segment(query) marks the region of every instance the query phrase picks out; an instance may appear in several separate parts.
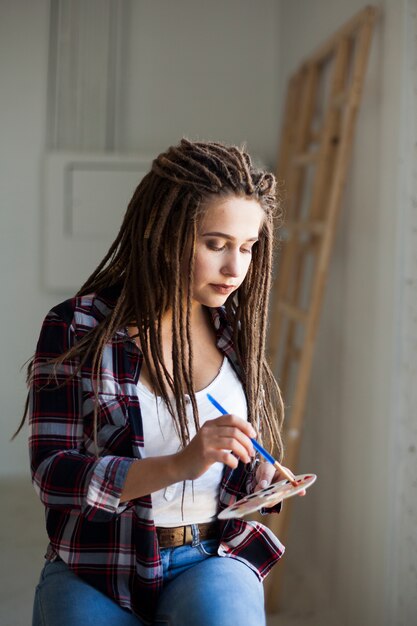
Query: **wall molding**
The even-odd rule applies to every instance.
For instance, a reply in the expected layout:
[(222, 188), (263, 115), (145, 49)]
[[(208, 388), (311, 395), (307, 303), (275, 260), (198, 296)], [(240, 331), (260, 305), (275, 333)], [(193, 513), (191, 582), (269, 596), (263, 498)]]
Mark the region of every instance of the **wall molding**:
[(118, 150), (120, 121), (123, 108), (122, 76), (126, 60), (125, 47), (127, 39), (129, 0), (51, 0), (48, 86), (47, 147), (51, 150), (114, 151)]
[(387, 565), (385, 626), (399, 626), (413, 623), (417, 614), (417, 504), (417, 290), (417, 122), (416, 118), (417, 102), (417, 0), (404, 0), (403, 11), (402, 87), (399, 96), (401, 100), (401, 127), (397, 204), (393, 209), (397, 212), (397, 253), (395, 279), (396, 287), (396, 309), (394, 321), (393, 405), (391, 413), (390, 454), (391, 482), (387, 490), (387, 513), (390, 517)]

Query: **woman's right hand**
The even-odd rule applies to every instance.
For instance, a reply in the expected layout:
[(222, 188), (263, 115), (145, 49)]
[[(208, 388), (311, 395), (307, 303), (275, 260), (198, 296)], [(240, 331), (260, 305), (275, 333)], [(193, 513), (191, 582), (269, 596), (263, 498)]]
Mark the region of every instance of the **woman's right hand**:
[(237, 467), (239, 459), (245, 463), (249, 463), (255, 454), (250, 438), (256, 436), (254, 429), (248, 422), (232, 414), (228, 414), (215, 419), (206, 421), (188, 445), (175, 456), (175, 461), (177, 465), (180, 480), (195, 480), (207, 471), (213, 463), (218, 462), (223, 463), (234, 469)]

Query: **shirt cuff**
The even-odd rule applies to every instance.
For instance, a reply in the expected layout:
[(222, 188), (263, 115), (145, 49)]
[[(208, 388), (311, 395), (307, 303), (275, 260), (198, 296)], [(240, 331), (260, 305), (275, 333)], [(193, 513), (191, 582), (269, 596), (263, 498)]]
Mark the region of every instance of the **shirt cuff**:
[(109, 521), (112, 517), (121, 513), (129, 506), (129, 501), (120, 505), (120, 498), (130, 466), (136, 461), (132, 458), (110, 456), (106, 456), (99, 459), (95, 465), (90, 480), (83, 509), (84, 514), (90, 521)]

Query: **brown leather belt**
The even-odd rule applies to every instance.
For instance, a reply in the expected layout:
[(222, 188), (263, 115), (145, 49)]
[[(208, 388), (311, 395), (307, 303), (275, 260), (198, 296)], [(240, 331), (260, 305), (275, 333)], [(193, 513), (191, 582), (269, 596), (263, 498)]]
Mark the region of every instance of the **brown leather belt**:
[[(160, 548), (176, 547), (192, 543), (193, 541), (192, 528), (190, 524), (186, 526), (182, 526), (170, 528), (166, 527), (157, 527), (156, 531), (158, 538)], [(198, 527), (199, 535), (199, 540), (211, 539), (219, 537), (219, 530), (218, 521), (207, 523), (195, 525)]]

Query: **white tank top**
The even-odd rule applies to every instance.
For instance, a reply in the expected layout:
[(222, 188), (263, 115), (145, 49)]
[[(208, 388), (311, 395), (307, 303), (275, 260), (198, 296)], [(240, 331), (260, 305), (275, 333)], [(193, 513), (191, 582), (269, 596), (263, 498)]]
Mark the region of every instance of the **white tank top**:
[[(181, 507), (183, 483), (177, 483), (151, 494), (153, 509), (153, 516), (156, 526), (172, 527), (189, 524), (210, 522), (217, 517), (219, 490), (224, 464), (216, 462), (199, 478), (193, 481), (186, 481), (182, 516)], [(172, 419), (162, 398), (155, 396), (140, 380), (137, 384), (142, 417), (144, 437), (144, 457), (162, 456), (178, 452), (182, 447)], [(207, 398), (208, 392), (228, 411), (247, 420), (247, 404), (242, 385), (228, 359), (224, 358), (222, 365), (216, 378), (204, 389), (195, 393), (200, 419), (200, 427), (206, 421), (220, 417), (220, 413)], [(191, 439), (196, 434), (189, 397), (187, 415)]]

